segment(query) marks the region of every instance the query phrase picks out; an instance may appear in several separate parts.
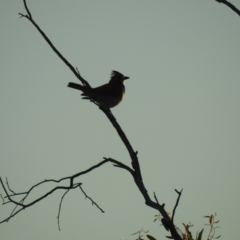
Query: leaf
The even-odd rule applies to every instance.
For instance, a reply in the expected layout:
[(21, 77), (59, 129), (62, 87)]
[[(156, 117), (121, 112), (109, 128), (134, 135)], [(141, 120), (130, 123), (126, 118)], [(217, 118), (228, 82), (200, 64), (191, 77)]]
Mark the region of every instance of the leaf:
[(210, 218), (210, 216), (204, 216), (204, 218)]
[(221, 236), (220, 234), (217, 238), (216, 236), (216, 239), (220, 238)]
[(171, 236), (166, 236), (166, 238), (173, 239), (173, 237)]
[(201, 240), (202, 238), (202, 234), (204, 230), (205, 229), (202, 229), (199, 234), (197, 238), (197, 240)]
[(146, 235), (149, 240), (156, 240), (154, 237), (150, 235)]
[(220, 220), (219, 220), (217, 221), (213, 222), (216, 223), (220, 222)]
[(212, 224), (213, 215), (211, 215), (209, 219), (209, 223)]

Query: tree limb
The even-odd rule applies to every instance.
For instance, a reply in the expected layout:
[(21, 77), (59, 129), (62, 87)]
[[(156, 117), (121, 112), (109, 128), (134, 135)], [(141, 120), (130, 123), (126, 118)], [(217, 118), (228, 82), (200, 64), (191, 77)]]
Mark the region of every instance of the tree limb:
[(226, 0), (214, 0), (220, 3), (222, 3), (226, 5), (230, 8), (240, 16), (240, 10), (238, 9), (231, 3)]
[[(61, 206), (63, 199), (67, 193), (71, 190), (81, 186), (81, 183), (73, 183), (74, 179), (95, 169), (108, 162), (112, 162), (115, 166), (127, 170), (132, 176), (138, 188), (142, 195), (145, 200), (146, 205), (159, 211), (163, 217), (164, 221), (171, 233), (172, 237), (176, 240), (182, 240), (175, 227), (173, 222), (173, 218), (171, 219), (167, 213), (164, 208), (165, 204), (160, 205), (157, 200), (157, 202), (152, 201), (144, 185), (139, 162), (138, 160), (137, 151), (134, 151), (128, 139), (110, 110), (100, 108), (104, 113), (112, 124), (127, 149), (130, 156), (133, 169), (118, 161), (111, 158), (104, 158), (104, 160), (97, 164), (84, 171), (75, 174), (71, 176), (62, 178), (58, 180), (51, 179), (40, 182), (30, 188), (29, 191), (22, 193), (15, 193), (9, 188), (12, 194), (10, 195), (6, 189), (5, 185), (3, 183), (0, 177), (0, 182), (3, 188), (7, 198), (9, 202), (13, 203), (17, 206), (21, 206), (19, 210), (15, 212), (13, 211), (9, 217), (2, 221), (0, 223), (5, 222), (17, 214), (24, 209), (29, 207), (42, 200), (57, 190), (61, 189), (66, 190), (61, 199), (59, 206), (58, 220), (59, 228), (60, 229), (59, 219)], [(28, 19), (36, 28), (52, 49), (70, 69), (74, 74), (82, 83), (84, 86), (91, 87), (89, 83), (84, 79), (81, 76), (77, 68), (76, 71), (73, 67), (63, 56), (55, 47), (46, 35), (34, 21), (25, 1), (27, 0), (23, 0), (27, 15), (19, 14), (20, 16)], [(65, 180), (69, 180), (69, 186), (57, 186), (42, 196), (27, 204), (24, 203), (24, 202), (34, 188), (38, 186), (47, 182), (52, 182), (59, 183)], [(24, 195), (23, 199), (18, 202), (13, 199), (17, 195)], [(93, 205), (95, 205), (102, 211), (103, 211), (91, 198), (86, 197), (91, 200)], [(84, 190), (83, 192), (86, 196)], [(174, 210), (175, 211), (177, 203)], [(178, 199), (179, 201), (180, 195)]]
[(46, 41), (52, 49), (58, 56), (70, 69), (74, 74), (82, 83), (85, 86), (91, 88), (90, 84), (84, 79), (81, 76), (77, 68), (75, 69), (67, 60), (56, 48), (50, 40), (37, 24), (33, 19), (31, 14), (27, 6), (26, 1), (27, 0), (23, 0), (25, 8), (27, 12), (27, 15), (25, 15), (21, 13), (19, 13), (20, 17), (24, 17), (28, 19), (37, 29), (42, 36)]
[(111, 112), (111, 111), (100, 108), (103, 111), (110, 121), (120, 137), (128, 151), (132, 161), (132, 164), (134, 171), (132, 175), (134, 179), (135, 183), (142, 194), (145, 200), (146, 205), (159, 211), (163, 217), (164, 221), (170, 226), (168, 226), (173, 238), (176, 240), (182, 240), (181, 236), (180, 236), (175, 227), (172, 218), (171, 220), (164, 208), (165, 204), (161, 205), (157, 202), (153, 202), (148, 194), (148, 193), (144, 185), (141, 173), (140, 165), (138, 159), (137, 155), (138, 151), (134, 152), (134, 151), (124, 132), (123, 131), (115, 118)]
[[(71, 176), (65, 177), (58, 180), (52, 179), (47, 179), (36, 184), (31, 187), (28, 191), (20, 193), (15, 193), (14, 191), (10, 190), (12, 194), (9, 194), (5, 185), (3, 182), (1, 176), (0, 179), (0, 183), (2, 186), (6, 196), (2, 197), (4, 205), (5, 204), (10, 203), (14, 203), (15, 207), (9, 217), (1, 221), (0, 220), (0, 224), (4, 222), (7, 222), (13, 217), (23, 210), (39, 202), (47, 197), (56, 191), (60, 189), (68, 191), (80, 187), (80, 190), (84, 193), (85, 197), (89, 199), (92, 203), (94, 205), (102, 212), (104, 213), (104, 212), (95, 201), (86, 194), (81, 187), (81, 183), (73, 183), (75, 178), (90, 172), (95, 169), (108, 162), (111, 162), (118, 167), (122, 168), (131, 172), (132, 171), (129, 167), (118, 161), (110, 158), (107, 159), (105, 158), (106, 159), (97, 164), (84, 171), (75, 174)], [(45, 183), (50, 182), (59, 183), (65, 180), (69, 180), (69, 185), (67, 186), (57, 186), (50, 190), (40, 197), (27, 204), (24, 203), (29, 195), (35, 188)], [(19, 195), (24, 195), (24, 197), (19, 201), (14, 200), (13, 198)], [(4, 201), (4, 197), (10, 201), (6, 202)], [(16, 207), (20, 207), (20, 209), (16, 211)], [(6, 185), (9, 186), (7, 181)], [(61, 208), (61, 204), (60, 202), (60, 206)]]

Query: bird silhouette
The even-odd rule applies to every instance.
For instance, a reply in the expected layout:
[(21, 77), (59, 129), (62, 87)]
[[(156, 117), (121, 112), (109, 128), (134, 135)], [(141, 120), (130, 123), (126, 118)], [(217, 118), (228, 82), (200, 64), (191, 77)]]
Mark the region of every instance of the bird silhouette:
[(124, 81), (130, 78), (125, 76), (119, 72), (115, 71), (112, 71), (111, 76), (109, 83), (103, 85), (98, 87), (94, 88), (89, 87), (78, 84), (77, 83), (69, 82), (68, 87), (82, 91), (81, 97), (83, 95), (82, 99), (86, 99), (96, 103), (101, 107), (107, 109), (113, 108), (114, 107), (118, 105), (122, 100), (125, 93), (125, 90)]

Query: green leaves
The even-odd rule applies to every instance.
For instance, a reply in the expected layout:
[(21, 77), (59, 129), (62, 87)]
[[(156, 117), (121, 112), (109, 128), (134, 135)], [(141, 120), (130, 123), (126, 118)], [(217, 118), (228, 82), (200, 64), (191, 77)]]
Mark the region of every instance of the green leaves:
[(197, 235), (196, 240), (202, 240), (202, 234), (204, 230), (203, 228), (198, 235), (197, 233)]
[(156, 240), (153, 236), (149, 235), (146, 235), (146, 237), (150, 240)]

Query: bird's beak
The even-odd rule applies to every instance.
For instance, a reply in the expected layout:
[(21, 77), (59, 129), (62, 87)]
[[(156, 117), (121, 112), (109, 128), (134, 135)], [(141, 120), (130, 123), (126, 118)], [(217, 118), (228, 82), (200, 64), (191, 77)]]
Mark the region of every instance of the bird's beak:
[(126, 76), (125, 76), (124, 75), (123, 80), (126, 80), (130, 78)]

